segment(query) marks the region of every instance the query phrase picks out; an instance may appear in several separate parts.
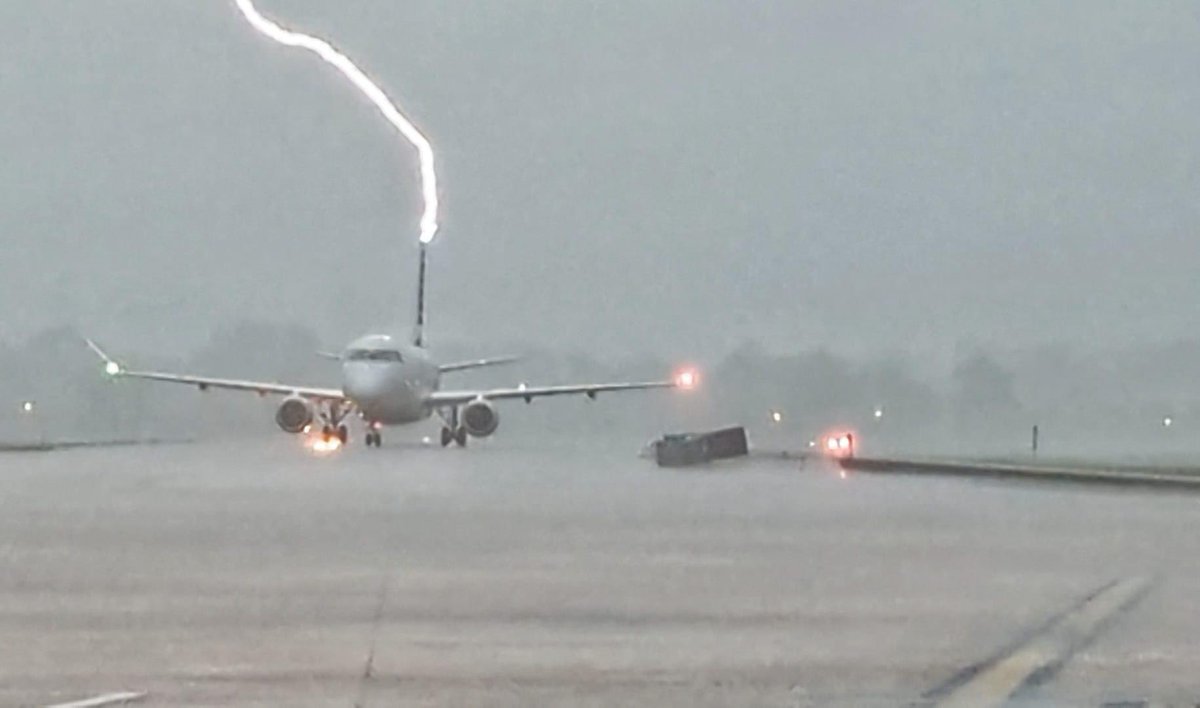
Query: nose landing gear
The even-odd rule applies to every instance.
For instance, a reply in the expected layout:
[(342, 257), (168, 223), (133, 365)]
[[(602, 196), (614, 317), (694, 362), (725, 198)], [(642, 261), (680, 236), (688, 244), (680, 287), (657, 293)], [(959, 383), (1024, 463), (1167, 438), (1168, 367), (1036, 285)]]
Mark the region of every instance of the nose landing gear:
[(381, 433), (373, 428), (369, 428), (365, 437), (365, 443), (368, 448), (373, 446), (377, 448), (381, 447), (382, 441)]

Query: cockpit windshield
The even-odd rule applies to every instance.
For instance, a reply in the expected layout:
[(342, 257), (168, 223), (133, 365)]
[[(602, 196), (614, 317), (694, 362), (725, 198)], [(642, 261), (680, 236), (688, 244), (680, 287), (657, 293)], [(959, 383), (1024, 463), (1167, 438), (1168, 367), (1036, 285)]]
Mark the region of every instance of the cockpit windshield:
[(395, 363), (403, 362), (403, 359), (399, 351), (393, 350), (377, 350), (358, 349), (347, 352), (345, 359), (349, 361), (397, 362)]

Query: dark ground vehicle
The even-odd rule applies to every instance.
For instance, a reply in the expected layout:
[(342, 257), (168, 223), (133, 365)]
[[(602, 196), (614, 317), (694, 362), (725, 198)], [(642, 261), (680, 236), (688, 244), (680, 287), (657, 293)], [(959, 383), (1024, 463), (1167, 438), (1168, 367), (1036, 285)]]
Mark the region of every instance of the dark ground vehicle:
[(748, 454), (748, 445), (745, 429), (740, 426), (702, 433), (667, 434), (654, 443), (654, 452), (657, 465), (664, 467), (677, 467), (701, 464), (715, 460), (744, 456)]

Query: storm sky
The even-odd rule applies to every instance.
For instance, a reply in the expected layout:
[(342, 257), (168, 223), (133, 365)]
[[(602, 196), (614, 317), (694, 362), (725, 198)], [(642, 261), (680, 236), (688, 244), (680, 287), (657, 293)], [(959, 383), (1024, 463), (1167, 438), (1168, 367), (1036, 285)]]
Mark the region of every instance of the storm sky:
[[(288, 26), (329, 38), (376, 78), (433, 140), (441, 181), (444, 227), (433, 248), (430, 340), (529, 342), (603, 352), (720, 353), (750, 338), (775, 348), (825, 347), (844, 352), (894, 351), (936, 357), (962, 346), (1069, 344), (1082, 349), (1189, 338), (1200, 328), (1200, 120), (1200, 9), (1195, 3), (995, 2), (505, 2), (260, 0), (261, 11)], [(407, 329), (411, 321), (419, 199), (416, 162), (411, 149), (340, 76), (306, 53), (274, 45), (251, 31), (228, 0), (40, 0), (0, 4), (0, 340), (23, 338), (45, 327), (70, 324), (109, 340), (172, 352), (194, 347), (224, 322), (253, 318), (309, 324), (331, 347), (372, 328)]]

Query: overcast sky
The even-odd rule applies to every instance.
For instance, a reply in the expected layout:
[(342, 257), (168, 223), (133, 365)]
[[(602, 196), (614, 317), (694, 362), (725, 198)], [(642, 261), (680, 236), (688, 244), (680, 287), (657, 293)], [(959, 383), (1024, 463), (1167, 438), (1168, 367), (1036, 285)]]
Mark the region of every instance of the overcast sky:
[[(932, 356), (967, 342), (1015, 345), (1063, 341), (1087, 348), (1193, 336), (1200, 325), (1200, 6), (1193, 2), (692, 2), (259, 0), (260, 10), (283, 23), (331, 39), (373, 75), (429, 135), (437, 155), (445, 224), (433, 251), (430, 339), (514, 339), (605, 351), (718, 352), (750, 336), (780, 348), (826, 346), (839, 351), (897, 350)], [(312, 55), (272, 44), (249, 29), (229, 0), (42, 0), (0, 3), (0, 339), (21, 338), (42, 327), (71, 322), (110, 339), (169, 350), (195, 346), (217, 325), (246, 316), (308, 323), (331, 345), (374, 327), (407, 327), (411, 319), (419, 199), (415, 155), (363, 99)]]

